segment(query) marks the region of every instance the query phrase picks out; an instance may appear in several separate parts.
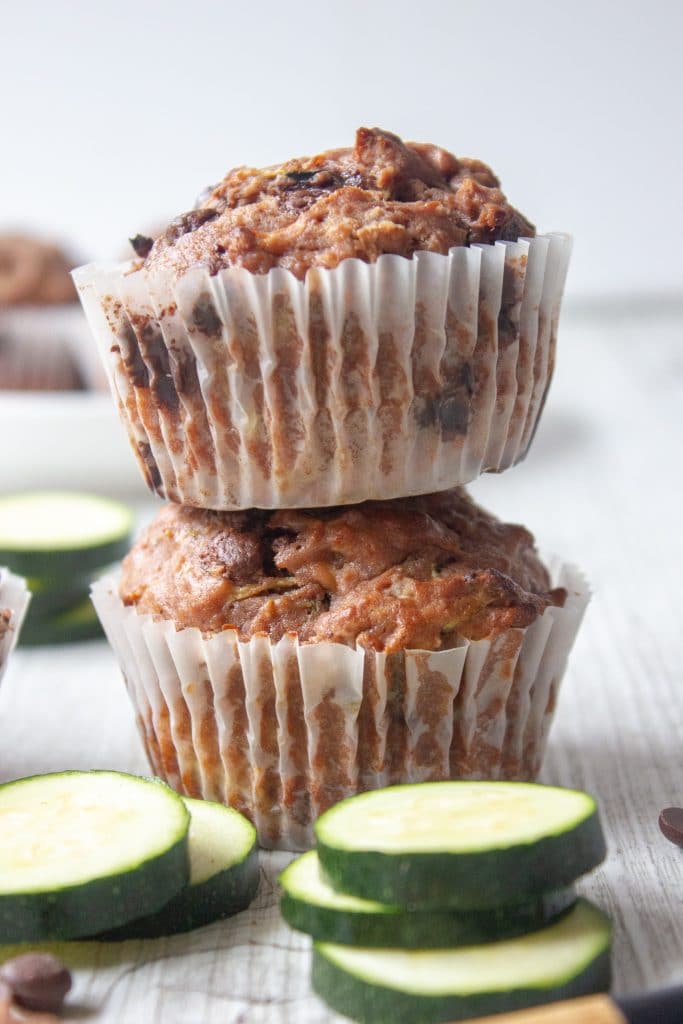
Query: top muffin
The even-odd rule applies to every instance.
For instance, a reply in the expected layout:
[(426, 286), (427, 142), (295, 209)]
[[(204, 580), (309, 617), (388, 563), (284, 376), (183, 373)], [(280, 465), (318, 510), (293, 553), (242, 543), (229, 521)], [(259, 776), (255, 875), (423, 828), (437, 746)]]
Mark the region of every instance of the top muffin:
[(262, 169), (240, 167), (230, 171), (195, 209), (177, 218), (155, 242), (138, 235), (133, 246), (149, 267), (165, 268), (179, 275), (198, 265), (206, 267), (212, 275), (225, 268), (238, 266), (260, 275), (277, 266), (286, 268), (301, 280), (311, 267), (331, 268), (352, 257), (372, 264), (382, 253), (410, 257), (418, 250), (445, 254), (453, 247), (535, 235), (534, 226), (508, 203), (493, 172), (481, 161), (457, 157), (435, 145), (408, 143), (384, 130), (359, 128), (353, 148), (336, 149)]
[(132, 240), (138, 261), (81, 268), (74, 277), (103, 356), (130, 441), (148, 485), (167, 500), (204, 509), (224, 510), (328, 507), (442, 491), (517, 463), (531, 443), (552, 376), (559, 307), (570, 248), (567, 236), (541, 235), (506, 199), (493, 172), (479, 160), (461, 159), (430, 143), (405, 143), (387, 131), (361, 128), (353, 148), (339, 148), (265, 169), (237, 168), (154, 241), (141, 235)]

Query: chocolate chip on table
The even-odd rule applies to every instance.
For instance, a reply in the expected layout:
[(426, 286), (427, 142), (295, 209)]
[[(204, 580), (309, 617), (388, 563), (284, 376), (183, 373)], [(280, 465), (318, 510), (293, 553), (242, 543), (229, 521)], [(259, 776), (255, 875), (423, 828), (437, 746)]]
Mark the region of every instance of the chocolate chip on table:
[(5, 962), (0, 968), (0, 983), (10, 989), (16, 1003), (30, 1010), (49, 1012), (53, 1013), (59, 1011), (72, 983), (70, 972), (60, 960), (51, 954), (43, 953), (26, 953)]
[(659, 827), (662, 833), (668, 840), (677, 845), (683, 847), (683, 808), (677, 807), (670, 807), (665, 809), (660, 813), (659, 820)]

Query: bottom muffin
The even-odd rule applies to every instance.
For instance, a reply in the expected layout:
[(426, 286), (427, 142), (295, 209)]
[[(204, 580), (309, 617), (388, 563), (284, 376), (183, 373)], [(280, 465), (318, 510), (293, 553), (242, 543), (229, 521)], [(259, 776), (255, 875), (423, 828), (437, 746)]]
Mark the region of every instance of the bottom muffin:
[(503, 524), (474, 504), (461, 489), (440, 494), (330, 509), (222, 513), (168, 506), (159, 514), (124, 561), (121, 576), (96, 583), (92, 597), (123, 671), (153, 769), (182, 793), (225, 801), (253, 819), (264, 846), (304, 849), (312, 843), (312, 822), (327, 806), (356, 791), (394, 783), (455, 778), (533, 778), (538, 772), (566, 658), (588, 600), (584, 580), (567, 567), (552, 579), (536, 553), (531, 535), (522, 527)]
[(12, 650), (15, 646), (28, 605), (30, 596), (23, 579), (11, 573), (6, 568), (0, 568), (0, 682), (4, 674)]

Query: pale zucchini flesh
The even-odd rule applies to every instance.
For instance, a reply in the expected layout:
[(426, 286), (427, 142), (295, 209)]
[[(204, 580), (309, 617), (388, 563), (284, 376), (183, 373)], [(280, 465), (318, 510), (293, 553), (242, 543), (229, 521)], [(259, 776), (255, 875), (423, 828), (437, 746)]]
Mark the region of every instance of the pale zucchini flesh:
[(612, 929), (606, 917), (586, 900), (579, 900), (573, 909), (550, 926), (517, 938), (456, 949), (423, 950), (365, 949), (327, 943), (314, 944), (313, 988), (336, 1010), (366, 1024), (389, 1021), (393, 1024), (424, 1024), (441, 1021), (455, 1021), (513, 1011), (540, 1004), (608, 990), (610, 982), (609, 952)]
[(133, 526), (133, 513), (127, 506), (107, 498), (79, 493), (46, 491), (12, 495), (0, 498), (0, 561), (22, 575), (51, 579), (86, 575), (117, 560), (127, 551)]
[(138, 938), (154, 938), (187, 931), (233, 915), (245, 909), (255, 897), (259, 880), (259, 867), (256, 830), (250, 822), (237, 811), (218, 803), (183, 797), (183, 801), (190, 814), (189, 843), (190, 875), (188, 884), (155, 914), (131, 922), (98, 938), (105, 941), (121, 941)]
[(57, 773), (20, 780), (0, 786), (0, 941), (7, 943), (79, 937), (124, 923), (143, 913), (156, 911), (184, 886), (189, 874), (188, 836), (189, 814), (181, 799), (163, 783), (115, 772), (96, 771)]
[(448, 906), (463, 909), (483, 909), (522, 901), (533, 894), (566, 887), (603, 860), (606, 849), (594, 798), (582, 792), (532, 784), (509, 782), (441, 782), (399, 786), (364, 793), (341, 802), (324, 813), (315, 824), (318, 853), (324, 871), (334, 887), (359, 897), (410, 906)]

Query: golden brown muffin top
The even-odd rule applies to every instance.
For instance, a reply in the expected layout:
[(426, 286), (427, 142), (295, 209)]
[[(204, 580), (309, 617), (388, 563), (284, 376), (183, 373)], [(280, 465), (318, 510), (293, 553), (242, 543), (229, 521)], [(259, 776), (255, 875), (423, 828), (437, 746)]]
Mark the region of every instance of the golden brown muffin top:
[(149, 268), (160, 267), (179, 275), (196, 266), (205, 266), (212, 275), (227, 267), (239, 266), (261, 275), (276, 266), (285, 267), (302, 280), (310, 267), (334, 267), (351, 256), (370, 263), (386, 252), (410, 258), (416, 250), (446, 254), (451, 247), (534, 235), (534, 227), (508, 203), (493, 172), (478, 160), (462, 158), (431, 144), (406, 143), (383, 129), (358, 129), (354, 148), (332, 150), (263, 169), (240, 167), (230, 171), (195, 209), (177, 218), (155, 242), (137, 235), (132, 244)]
[(124, 560), (119, 594), (126, 605), (135, 605), (138, 611), (210, 634), (233, 626), (244, 640), (261, 632), (276, 641), (286, 633), (297, 633), (301, 642), (332, 641), (382, 650), (418, 649), (437, 650), (454, 646), (462, 638), (474, 640), (492, 637), (511, 627), (526, 627), (551, 604), (563, 604), (565, 591), (551, 590), (548, 574), (538, 557), (530, 533), (521, 526), (504, 524), (477, 506), (460, 488), (446, 493), (327, 509), (232, 512), (215, 512), (167, 505)]
[(70, 272), (74, 265), (59, 248), (51, 244), (21, 234), (0, 234), (0, 307), (11, 307), (23, 305), (39, 305), (58, 304), (77, 301), (77, 296)]

